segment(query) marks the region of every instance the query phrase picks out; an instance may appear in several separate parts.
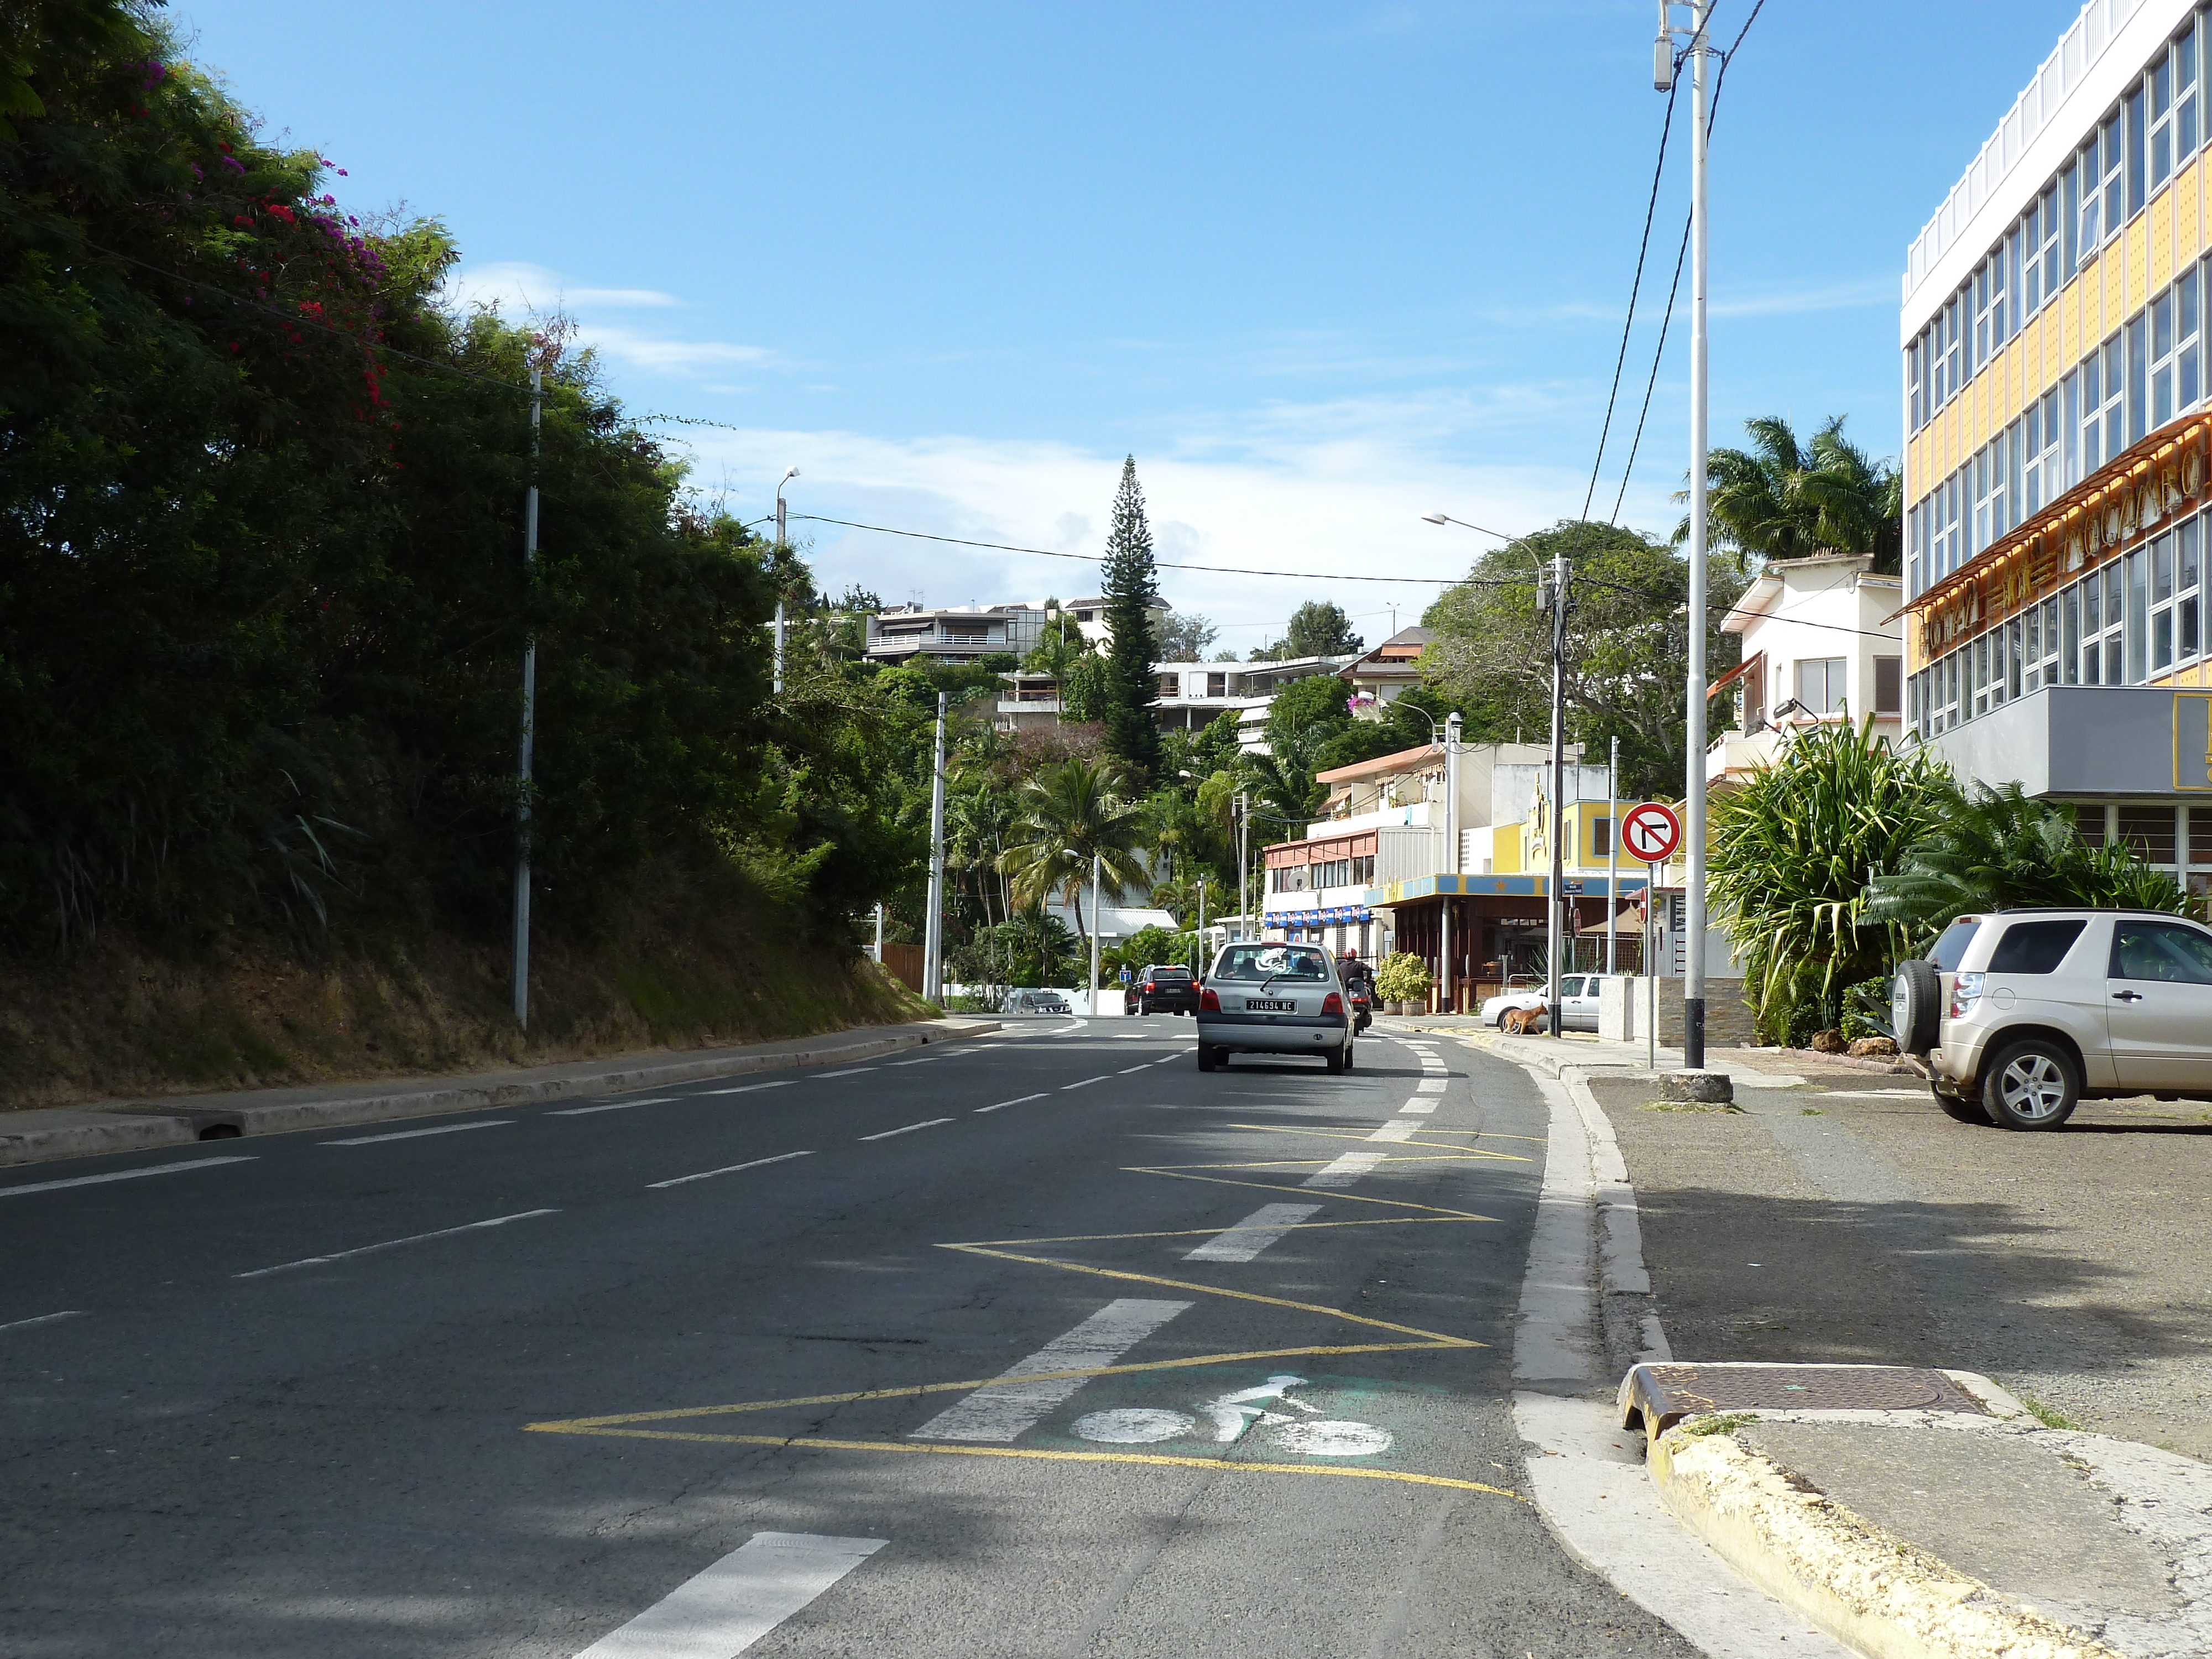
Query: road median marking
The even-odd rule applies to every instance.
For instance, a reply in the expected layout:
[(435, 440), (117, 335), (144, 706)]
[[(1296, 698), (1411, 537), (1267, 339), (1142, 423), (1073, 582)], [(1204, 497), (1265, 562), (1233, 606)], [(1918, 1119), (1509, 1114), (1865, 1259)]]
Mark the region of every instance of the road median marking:
[(975, 1113), (980, 1114), (993, 1112), (1013, 1105), (1030, 1102), (1046, 1097), (1044, 1091), (1016, 1097), (981, 1108), (974, 1109)]
[(577, 1656), (575, 1659), (678, 1659), (678, 1656), (712, 1655), (726, 1659), (744, 1651), (805, 1607), (886, 1544), (889, 1540), (763, 1531)]
[(554, 1110), (547, 1115), (563, 1116), (586, 1115), (660, 1103), (671, 1103), (680, 1097), (659, 1097), (632, 1100), (624, 1100), (605, 1103)]
[(183, 1162), (132, 1170), (0, 1187), (0, 1198), (174, 1174), (257, 1160), (253, 1156), (228, 1156), (201, 1158)]
[(233, 1273), (234, 1279), (254, 1279), (309, 1267), (325, 1265), (428, 1241), (503, 1226), (514, 1222), (557, 1213), (556, 1209), (541, 1208), (301, 1259), (258, 1269)]
[(1082, 1387), (1085, 1377), (1042, 1379), (1024, 1373), (1094, 1367), (1111, 1364), (1194, 1304), (1180, 1300), (1119, 1298), (1008, 1369), (1002, 1379), (974, 1390), (910, 1433), (909, 1438), (970, 1443), (1011, 1443)]
[(1200, 1261), (1249, 1262), (1322, 1209), (1320, 1204), (1272, 1203), (1264, 1206), (1184, 1255), (1184, 1261)]
[(648, 1189), (667, 1188), (705, 1179), (779, 1164), (814, 1154), (811, 1148), (688, 1175), (648, 1184)]
[(510, 1126), (515, 1120), (486, 1120), (466, 1123), (324, 1141), (317, 1144), (335, 1146), (356, 1146), (459, 1133), (494, 1127)]
[(930, 1127), (935, 1127), (951, 1122), (953, 1119), (947, 1117), (919, 1121), (876, 1133), (858, 1138), (860, 1142), (876, 1141), (901, 1135)]

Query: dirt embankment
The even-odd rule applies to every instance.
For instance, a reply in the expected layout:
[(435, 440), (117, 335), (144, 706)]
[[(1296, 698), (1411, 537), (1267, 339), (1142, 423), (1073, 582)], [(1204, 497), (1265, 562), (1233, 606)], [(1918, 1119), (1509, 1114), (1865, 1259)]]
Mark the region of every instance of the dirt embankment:
[(541, 938), (533, 954), (531, 1028), (526, 1038), (512, 1022), (507, 951), (502, 944), (436, 936), (404, 942), (364, 940), (311, 958), (272, 945), (234, 944), (182, 961), (112, 936), (64, 960), (0, 960), (0, 1111), (124, 1097), (537, 1065), (616, 1053), (765, 1040), (924, 1017), (925, 1005), (871, 963), (828, 948), (707, 938), (645, 940), (597, 951)]

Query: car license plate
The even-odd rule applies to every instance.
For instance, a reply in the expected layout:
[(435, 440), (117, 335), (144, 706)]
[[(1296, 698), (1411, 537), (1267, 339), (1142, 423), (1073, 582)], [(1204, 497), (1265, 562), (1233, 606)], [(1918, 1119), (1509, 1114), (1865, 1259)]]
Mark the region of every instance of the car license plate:
[(1244, 1005), (1246, 1010), (1251, 1012), (1295, 1012), (1297, 1004), (1291, 1000), (1262, 1000), (1248, 999)]

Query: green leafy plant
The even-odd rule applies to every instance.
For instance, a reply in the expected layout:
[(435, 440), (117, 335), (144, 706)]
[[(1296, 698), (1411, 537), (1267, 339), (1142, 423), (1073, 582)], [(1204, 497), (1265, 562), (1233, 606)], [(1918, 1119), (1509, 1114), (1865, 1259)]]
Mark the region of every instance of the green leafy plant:
[(1395, 952), (1385, 958), (1375, 975), (1376, 994), (1385, 1002), (1418, 1001), (1425, 999), (1433, 981), (1428, 968), (1419, 957), (1406, 952)]
[(1844, 988), (1879, 976), (1896, 954), (1901, 931), (1894, 918), (1869, 913), (1869, 878), (1892, 869), (1930, 831), (1950, 791), (1948, 773), (1925, 750), (1897, 751), (1875, 735), (1871, 720), (1813, 727), (1794, 736), (1775, 762), (1712, 803), (1709, 878), (1713, 915), (1747, 964), (1746, 988), (1762, 1035), (1785, 1042), (1838, 1024)]

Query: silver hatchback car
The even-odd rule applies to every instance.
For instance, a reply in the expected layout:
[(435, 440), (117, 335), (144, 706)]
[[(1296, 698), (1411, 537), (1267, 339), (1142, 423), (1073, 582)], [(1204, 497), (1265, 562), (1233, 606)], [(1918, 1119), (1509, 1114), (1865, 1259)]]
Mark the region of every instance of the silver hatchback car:
[(1330, 1073), (1341, 1073), (1353, 1067), (1355, 1029), (1350, 1002), (1330, 955), (1320, 947), (1265, 942), (1230, 944), (1220, 951), (1202, 985), (1197, 1021), (1199, 1070), (1212, 1072), (1233, 1053), (1306, 1054), (1322, 1057)]

